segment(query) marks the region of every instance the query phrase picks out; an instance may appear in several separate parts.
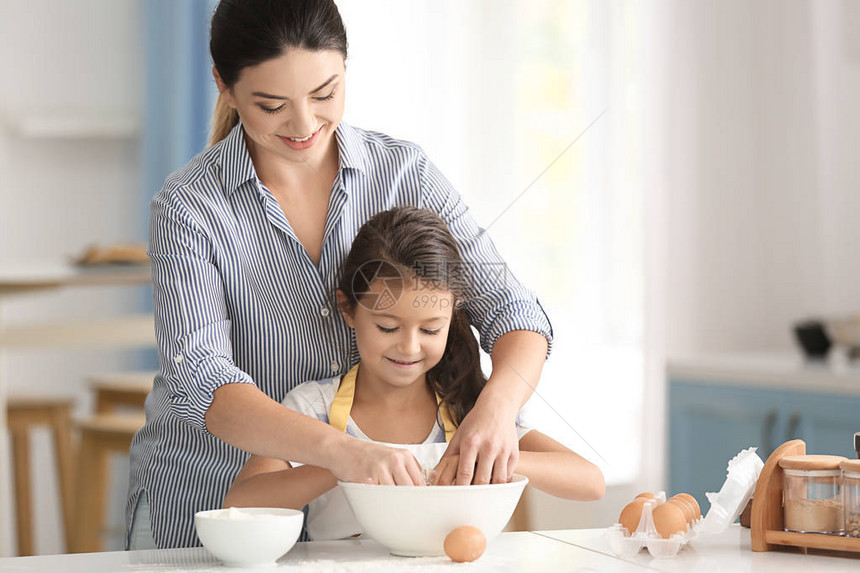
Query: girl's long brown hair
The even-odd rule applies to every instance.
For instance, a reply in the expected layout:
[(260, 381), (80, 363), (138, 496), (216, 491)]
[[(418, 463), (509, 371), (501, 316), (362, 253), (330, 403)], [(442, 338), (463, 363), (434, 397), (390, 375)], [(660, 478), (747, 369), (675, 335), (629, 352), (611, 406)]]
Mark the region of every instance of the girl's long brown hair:
[(453, 293), (455, 302), (445, 350), (440, 362), (427, 372), (427, 382), (447, 407), (455, 423), (459, 424), (474, 405), (486, 379), (481, 369), (478, 343), (472, 331), (470, 321), (461, 304), (465, 297), (464, 265), (455, 240), (442, 219), (432, 211), (410, 207), (399, 207), (375, 215), (359, 230), (339, 275), (338, 288), (346, 297), (346, 312), (352, 313), (358, 303), (367, 304), (364, 295), (370, 291), (370, 282), (379, 278), (394, 279), (404, 291), (417, 282), (413, 279)]

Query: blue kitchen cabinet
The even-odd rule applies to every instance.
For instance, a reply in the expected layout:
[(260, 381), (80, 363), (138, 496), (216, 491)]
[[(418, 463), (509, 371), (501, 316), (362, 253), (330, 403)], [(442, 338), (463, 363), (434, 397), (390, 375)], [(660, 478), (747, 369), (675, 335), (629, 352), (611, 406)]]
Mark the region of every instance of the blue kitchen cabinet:
[(767, 389), (698, 381), (670, 380), (668, 395), (669, 427), (668, 435), (669, 495), (684, 491), (695, 496), (704, 513), (710, 505), (704, 495), (706, 491), (718, 491), (725, 479), (727, 462), (742, 449), (755, 446), (763, 461), (780, 444), (790, 439), (800, 438), (806, 442), (808, 453), (826, 453), (854, 457), (852, 434), (860, 429), (860, 396), (810, 393), (777, 389)]
[(807, 452), (815, 454), (833, 454), (853, 458), (857, 457), (853, 444), (853, 433), (860, 431), (860, 397), (791, 392), (788, 394), (788, 427), (786, 439), (797, 438), (803, 439), (807, 445)]

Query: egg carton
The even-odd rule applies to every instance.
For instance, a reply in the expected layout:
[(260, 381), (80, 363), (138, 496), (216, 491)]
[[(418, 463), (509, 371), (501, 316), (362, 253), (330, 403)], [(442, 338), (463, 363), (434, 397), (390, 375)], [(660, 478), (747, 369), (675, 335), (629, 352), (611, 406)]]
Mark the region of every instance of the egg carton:
[(687, 527), (686, 531), (677, 533), (668, 539), (664, 539), (657, 533), (652, 514), (654, 508), (667, 501), (665, 492), (658, 492), (654, 499), (644, 503), (640, 521), (632, 535), (618, 522), (607, 530), (610, 547), (614, 554), (623, 558), (632, 557), (645, 547), (654, 558), (672, 558), (685, 546), (699, 535), (719, 534), (736, 520), (752, 496), (759, 476), (763, 466), (763, 462), (756, 452), (757, 448), (751, 447), (741, 451), (727, 463), (727, 478), (719, 492), (705, 494), (710, 504), (710, 508), (704, 518), (700, 518)]
[(727, 477), (719, 492), (706, 492), (705, 495), (710, 504), (710, 508), (705, 518), (701, 529), (702, 533), (715, 534), (723, 531), (738, 518), (753, 495), (759, 476), (764, 464), (756, 452), (757, 448), (751, 447), (740, 452), (729, 461), (727, 468)]
[(655, 527), (652, 513), (654, 508), (666, 502), (665, 492), (661, 491), (643, 505), (642, 513), (637, 529), (631, 534), (619, 522), (608, 528), (607, 535), (611, 551), (617, 556), (623, 558), (630, 558), (639, 553), (645, 547), (652, 557), (662, 559), (674, 557), (677, 553), (697, 536), (698, 527), (702, 520), (701, 517), (689, 525), (685, 531), (676, 533), (667, 539), (661, 537)]

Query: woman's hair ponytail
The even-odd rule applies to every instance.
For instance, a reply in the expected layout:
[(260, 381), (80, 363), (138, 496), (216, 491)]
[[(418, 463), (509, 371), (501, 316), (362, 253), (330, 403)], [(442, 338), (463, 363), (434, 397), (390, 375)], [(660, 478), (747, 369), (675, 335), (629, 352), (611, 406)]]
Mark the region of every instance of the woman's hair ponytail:
[(215, 106), (212, 118), (212, 123), (209, 138), (209, 146), (214, 145), (225, 138), (236, 125), (239, 121), (239, 116), (237, 111), (228, 105), (223, 94), (219, 94)]

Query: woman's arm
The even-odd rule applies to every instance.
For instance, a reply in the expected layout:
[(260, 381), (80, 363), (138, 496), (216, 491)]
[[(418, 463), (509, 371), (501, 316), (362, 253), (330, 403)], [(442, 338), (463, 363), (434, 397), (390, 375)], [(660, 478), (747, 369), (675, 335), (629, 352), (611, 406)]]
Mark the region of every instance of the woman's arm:
[(331, 472), (323, 468), (308, 465), (292, 468), (289, 463), (275, 459), (252, 455), (235, 479), (223, 502), (223, 507), (279, 507), (301, 509), (311, 501), (337, 485), (337, 480)]
[[(563, 445), (536, 430), (531, 430), (519, 441), (520, 457), (514, 472), (529, 477), (529, 484), (540, 490), (560, 498), (582, 501), (593, 501), (601, 498), (606, 490), (603, 475), (599, 468)], [(446, 455), (436, 468), (433, 480), (434, 484), (453, 484), (458, 464), (457, 456)]]
[(412, 456), (400, 451), (348, 438), (321, 422), (290, 411), (271, 399), (256, 386), (249, 375), (236, 366), (232, 359), (231, 324), (221, 270), (214, 264), (215, 252), (207, 230), (198, 224), (200, 217), (193, 214), (184, 203), (181, 191), (167, 185), (152, 201), (149, 253), (152, 269), (155, 328), (164, 383), (170, 395), (169, 406), (173, 415), (201, 431), (207, 431), (225, 442), (249, 452), (273, 458), (298, 461), (326, 467), (343, 480), (375, 483), (424, 484), (420, 469)]
[(341, 480), (354, 482), (405, 485), (425, 485), (419, 465), (412, 454), (403, 449), (391, 448), (352, 438), (323, 422), (292, 410), (272, 400), (255, 386), (246, 384), (228, 384), (218, 388), (205, 417), (206, 427), (213, 435), (234, 446), (260, 456), (282, 460), (295, 460), (326, 467)]
[(459, 467), (455, 481), (459, 485), (471, 484), (502, 483), (509, 481), (518, 463), (519, 454), (515, 427), (513, 423), (520, 409), (532, 394), (538, 383), (548, 346), (547, 340), (543, 335), (533, 332), (517, 330), (504, 334), (495, 343), (492, 356), (493, 370), (487, 384), (481, 392), (475, 405), (461, 423), (445, 455), (459, 455)]
[(422, 187), (421, 206), (433, 210), (443, 218), (457, 242), (463, 261), (463, 273), (469, 284), (464, 302), (466, 312), (480, 334), (481, 347), (492, 357), (492, 373), (475, 406), (462, 422), (446, 454), (459, 454), (460, 466), (457, 477), (457, 484), (503, 483), (509, 480), (518, 459), (517, 441), (513, 426), (516, 414), (536, 387), (552, 336), (551, 324), (536, 296), (517, 280), (498, 253), (485, 229), (479, 227), (457, 191), (432, 162), (422, 153), (418, 160)]

